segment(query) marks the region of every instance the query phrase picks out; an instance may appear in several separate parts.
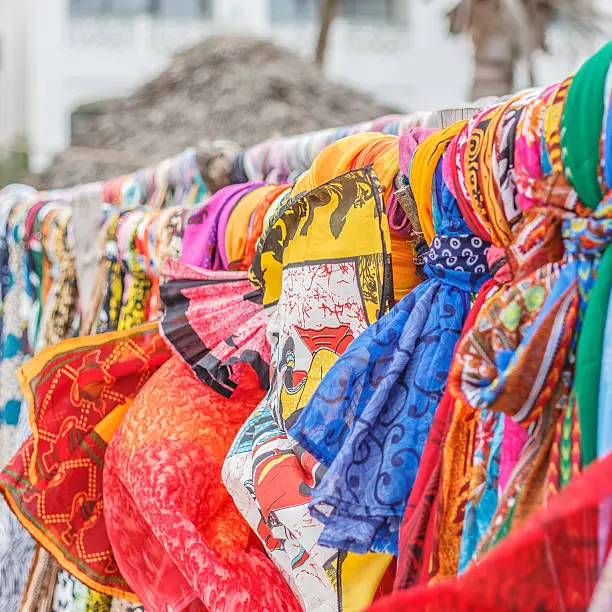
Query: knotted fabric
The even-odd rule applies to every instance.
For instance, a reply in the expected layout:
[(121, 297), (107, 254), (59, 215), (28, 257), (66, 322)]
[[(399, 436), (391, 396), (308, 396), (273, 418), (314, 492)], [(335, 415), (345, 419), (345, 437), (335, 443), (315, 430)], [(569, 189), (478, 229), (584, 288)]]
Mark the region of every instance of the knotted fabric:
[[(556, 113), (565, 96), (561, 86), (544, 91), (525, 111), (524, 122), (530, 117), (533, 124), (527, 142), (535, 156), (521, 161), (540, 189), (550, 188), (550, 198), (535, 198), (524, 190), (521, 205), (525, 212), (509, 250), (516, 280), (501, 291), (483, 308), (473, 329), (460, 344), (448, 382), (455, 396), (475, 408), (505, 413), (530, 430), (530, 437), (485, 537), (479, 544), (477, 557), (482, 555), (569, 481), (581, 468), (588, 456), (577, 451), (588, 430), (592, 432), (593, 408), (589, 407), (588, 418), (580, 404), (580, 387), (587, 383), (585, 377), (576, 376), (577, 401), (572, 389), (576, 343), (603, 252), (611, 237), (610, 207), (603, 193), (598, 163), (604, 110), (604, 84), (612, 53), (610, 44), (585, 64), (571, 82), (562, 114), (560, 133), (563, 171), (575, 191), (563, 189), (560, 196), (551, 186), (563, 184), (559, 161), (554, 149), (545, 148), (542, 135), (547, 129), (551, 134), (550, 112)], [(549, 261), (562, 236), (563, 249), (559, 261)]]
[[(452, 355), (465, 318), (470, 308), (470, 293), (477, 291), (488, 276), (486, 261), (487, 244), (469, 231), (450, 191), (441, 184), (442, 199), (435, 202), (440, 225), (427, 254), (425, 269), (429, 279), (406, 296), (384, 317), (370, 327), (352, 343), (324, 378), (289, 433), (328, 469), (313, 494), (310, 510), (325, 526), (319, 540), (321, 544), (363, 553), (373, 550), (397, 554), (399, 525), (409, 495), (415, 480), (423, 448), (444, 389)], [(460, 128), (436, 134), (437, 143), (428, 142), (428, 151), (440, 151), (429, 160), (441, 169), (441, 154)], [(425, 183), (435, 172), (428, 169)]]

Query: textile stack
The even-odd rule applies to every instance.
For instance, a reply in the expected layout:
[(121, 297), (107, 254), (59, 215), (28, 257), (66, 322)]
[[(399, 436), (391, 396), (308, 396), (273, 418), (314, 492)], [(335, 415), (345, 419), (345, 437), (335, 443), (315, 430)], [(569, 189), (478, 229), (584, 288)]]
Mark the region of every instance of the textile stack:
[[(1, 192), (2, 337), (5, 462), (0, 487), (14, 516), (4, 513), (8, 537), (0, 559), (0, 577), (13, 576), (13, 609), (35, 610), (304, 610), (321, 612), (366, 610), (610, 610), (612, 565), (611, 394), (606, 374), (612, 365), (612, 202), (612, 42), (565, 81), (499, 101), (447, 125), (434, 114), (385, 118), (368, 124), (266, 142), (245, 151), (227, 142), (188, 152), (155, 168), (101, 184), (44, 194), (19, 186)], [(14, 550), (32, 549), (37, 546), (27, 581)]]

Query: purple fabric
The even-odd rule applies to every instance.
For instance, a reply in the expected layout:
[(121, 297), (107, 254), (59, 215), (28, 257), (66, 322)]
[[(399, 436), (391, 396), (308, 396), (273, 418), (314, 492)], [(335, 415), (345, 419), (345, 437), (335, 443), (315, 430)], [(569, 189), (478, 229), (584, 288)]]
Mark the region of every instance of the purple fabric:
[[(415, 127), (407, 129), (398, 141), (399, 153), (399, 168), (403, 175), (409, 177), (409, 170), (412, 157), (419, 143), (423, 141), (426, 137), (436, 130)], [(409, 236), (412, 230), (412, 226), (406, 214), (393, 192), (387, 203), (387, 213), (390, 229), (404, 236)]]
[(399, 147), (399, 168), (403, 175), (407, 177), (409, 176), (409, 170), (412, 158), (417, 146), (427, 137), (436, 131), (436, 129), (415, 127), (406, 130), (399, 139), (398, 145)]
[(216, 255), (217, 240), (220, 216), (226, 205), (234, 199), (238, 200), (251, 190), (264, 184), (260, 182), (227, 186), (212, 196), (205, 204), (194, 211), (188, 220), (185, 228), (182, 251), (180, 259), (181, 263), (193, 265), (206, 269), (213, 269), (213, 265)]
[(400, 235), (408, 237), (412, 230), (412, 226), (405, 212), (401, 206), (394, 192), (393, 192), (388, 199), (386, 206), (386, 210), (390, 229)]
[(230, 217), (236, 207), (245, 195), (261, 185), (259, 184), (249, 183), (250, 188), (229, 198), (219, 216), (219, 220), (217, 230), (217, 247), (215, 251), (213, 262), (213, 270), (227, 270), (229, 267), (229, 259), (227, 255), (226, 242), (226, 231)]

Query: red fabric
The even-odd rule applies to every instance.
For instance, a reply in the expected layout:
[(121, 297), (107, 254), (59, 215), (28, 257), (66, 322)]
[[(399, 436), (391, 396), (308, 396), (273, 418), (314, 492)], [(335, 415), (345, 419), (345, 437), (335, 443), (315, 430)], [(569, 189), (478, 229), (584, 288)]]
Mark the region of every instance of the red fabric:
[[(424, 450), (415, 482), (407, 504), (400, 530), (399, 557), (395, 585), (395, 589), (405, 589), (420, 583), (427, 582), (429, 577), (429, 561), (434, 548), (435, 531), (434, 527), (442, 466), (442, 450), (452, 419), (452, 412), (454, 399), (447, 389), (437, 409)], [(498, 284), (495, 280), (490, 280), (483, 285), (465, 322), (462, 332), (463, 337), (473, 326), (480, 310), (492, 288)]]
[(266, 341), (262, 305), (245, 298), (243, 290), (251, 287), (241, 274), (214, 274), (187, 267), (181, 280), (177, 266), (173, 280), (162, 288), (162, 296), (168, 308), (162, 326), (176, 353), (148, 382), (134, 401), (107, 449), (104, 471), (105, 519), (119, 568), (148, 611), (180, 610), (198, 602), (207, 611), (300, 610), (287, 582), (263, 552), (261, 546), (220, 480), (223, 462), (238, 431), (266, 394), (262, 368), (267, 376), (270, 348)]
[[(31, 417), (33, 433), (0, 474), (0, 491), (29, 532), (56, 558), (61, 566), (93, 589), (112, 596), (128, 598), (133, 595), (116, 565), (103, 518), (102, 467), (107, 446), (106, 440), (122, 416), (121, 408), (132, 400), (151, 376), (172, 355), (155, 326), (149, 324), (133, 330), (65, 341), (41, 353), (24, 367), (20, 375), (29, 388)], [(101, 427), (106, 422), (108, 432)]]
[(595, 587), (601, 572), (599, 561), (600, 550), (606, 557), (610, 550), (610, 531), (600, 532), (601, 526), (610, 524), (612, 512), (608, 503), (612, 498), (612, 454), (593, 464), (546, 507), (536, 513), (520, 528), (513, 532), (477, 564), (460, 577), (448, 580), (431, 587), (421, 587), (397, 592), (370, 607), (371, 612), (396, 612), (400, 610), (425, 610), (429, 612), (478, 612), (584, 610), (588, 608)]

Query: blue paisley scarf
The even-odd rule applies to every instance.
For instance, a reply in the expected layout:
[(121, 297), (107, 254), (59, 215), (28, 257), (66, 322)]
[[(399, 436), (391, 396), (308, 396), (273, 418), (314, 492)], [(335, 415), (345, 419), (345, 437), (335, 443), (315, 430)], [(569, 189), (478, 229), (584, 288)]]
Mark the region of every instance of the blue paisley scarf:
[(289, 433), (328, 470), (314, 491), (310, 510), (325, 526), (319, 540), (320, 545), (362, 553), (370, 551), (397, 554), (399, 527), (436, 409), (444, 392), (452, 356), (470, 305), (470, 292), (476, 292), (488, 277), (486, 261), (487, 244), (470, 232), (450, 191), (442, 184), (441, 196), (433, 199), (439, 209), (435, 215), (437, 233), (429, 249), (425, 271), (429, 278), (404, 298), (387, 314), (355, 340), (327, 374)]

